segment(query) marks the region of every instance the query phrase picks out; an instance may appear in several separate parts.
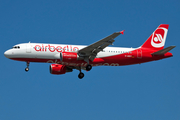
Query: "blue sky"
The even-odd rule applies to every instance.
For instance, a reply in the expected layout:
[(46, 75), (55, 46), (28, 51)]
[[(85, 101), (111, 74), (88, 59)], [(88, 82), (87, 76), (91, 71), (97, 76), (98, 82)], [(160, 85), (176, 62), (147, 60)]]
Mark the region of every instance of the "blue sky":
[[(46, 120), (89, 120), (96, 119), (107, 120), (111, 119), (116, 120), (169, 120), (176, 120), (180, 119), (180, 75), (179, 50), (180, 12), (180, 0), (174, 0), (168, 1), (160, 0), (154, 0), (148, 1), (140, 0), (136, 1), (126, 0), (122, 1), (118, 0), (93, 0), (89, 1), (77, 0), (76, 1), (70, 0), (50, 0), (18, 0), (14, 1), (10, 0), (0, 0), (0, 45), (1, 58), (0, 69), (1, 73), (0, 80), (0, 120), (37, 120), (41, 119)], [(87, 45), (95, 42), (117, 31), (125, 30), (124, 35), (121, 35), (115, 39), (114, 47), (140, 47), (150, 35), (160, 24), (170, 24), (165, 47), (172, 45), (178, 46), (171, 51), (174, 56), (170, 58), (158, 61), (146, 63), (139, 65), (116, 67), (95, 67), (89, 72), (85, 72), (85, 77), (80, 81), (77, 76), (79, 71), (74, 70), (74, 72), (63, 75), (56, 76), (49, 73), (49, 64), (41, 63), (30, 63), (30, 70), (27, 74), (24, 70), (26, 66), (25, 62), (12, 61), (4, 57), (4, 51), (19, 43), (33, 42), (73, 44)]]

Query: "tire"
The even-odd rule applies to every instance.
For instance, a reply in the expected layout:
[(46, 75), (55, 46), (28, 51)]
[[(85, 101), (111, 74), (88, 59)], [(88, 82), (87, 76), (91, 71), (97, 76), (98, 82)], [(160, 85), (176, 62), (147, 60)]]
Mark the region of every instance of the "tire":
[(80, 72), (78, 76), (79, 79), (82, 79), (84, 77), (84, 73)]
[(87, 65), (86, 68), (87, 71), (89, 71), (93, 68), (92, 67), (91, 65)]
[(29, 70), (28, 66), (27, 68), (26, 66), (25, 71), (28, 72)]

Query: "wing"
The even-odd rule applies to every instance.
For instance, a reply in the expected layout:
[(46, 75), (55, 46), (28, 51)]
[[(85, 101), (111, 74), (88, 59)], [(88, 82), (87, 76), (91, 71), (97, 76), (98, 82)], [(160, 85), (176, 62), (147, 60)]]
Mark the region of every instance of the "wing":
[(90, 61), (89, 60), (93, 61), (97, 54), (105, 48), (110, 45), (113, 45), (111, 44), (115, 41), (114, 38), (116, 38), (118, 35), (123, 34), (124, 30), (120, 32), (116, 32), (96, 42), (86, 47), (79, 50), (78, 53), (79, 56), (83, 57), (86, 62)]

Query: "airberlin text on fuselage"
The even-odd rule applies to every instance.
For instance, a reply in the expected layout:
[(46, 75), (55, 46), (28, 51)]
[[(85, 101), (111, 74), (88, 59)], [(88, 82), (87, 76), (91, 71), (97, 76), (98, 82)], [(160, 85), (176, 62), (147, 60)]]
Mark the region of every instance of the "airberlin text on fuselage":
[(63, 46), (55, 46), (51, 45), (47, 44), (49, 45), (43, 45), (42, 43), (42, 46), (38, 45), (35, 45), (34, 49), (36, 50), (34, 51), (41, 51), (46, 52), (48, 50), (51, 52), (55, 52), (55, 51), (59, 52), (70, 51), (76, 51), (80, 49), (77, 47), (68, 46), (68, 45), (61, 47)]

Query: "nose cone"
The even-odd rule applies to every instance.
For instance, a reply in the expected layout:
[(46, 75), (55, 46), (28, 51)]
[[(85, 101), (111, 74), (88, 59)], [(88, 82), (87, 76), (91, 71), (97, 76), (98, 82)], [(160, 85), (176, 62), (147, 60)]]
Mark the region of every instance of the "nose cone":
[(11, 58), (10, 57), (12, 54), (13, 53), (9, 51), (11, 50), (8, 50), (4, 52), (4, 56), (7, 58)]

